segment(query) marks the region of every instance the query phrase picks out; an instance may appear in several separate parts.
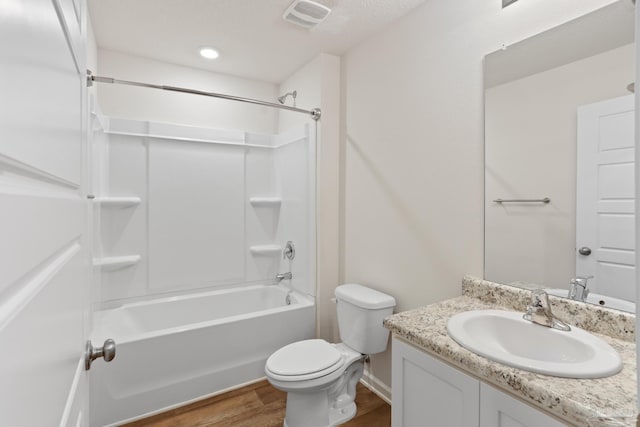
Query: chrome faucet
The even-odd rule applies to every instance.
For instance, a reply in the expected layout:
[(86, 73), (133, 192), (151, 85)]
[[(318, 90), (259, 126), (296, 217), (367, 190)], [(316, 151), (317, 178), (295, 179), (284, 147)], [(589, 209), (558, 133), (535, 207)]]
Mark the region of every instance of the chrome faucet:
[(288, 279), (286, 280), (292, 279), (292, 273), (290, 272), (285, 272), (287, 273), (283, 273), (277, 274), (275, 278), (276, 282), (279, 282), (283, 280)]
[(587, 286), (588, 279), (595, 277), (591, 275), (592, 276), (580, 276), (570, 279), (570, 288), (568, 298), (575, 300), (584, 302), (588, 298), (589, 290)]
[(542, 289), (537, 289), (532, 291), (530, 304), (527, 308), (527, 312), (523, 316), (524, 319), (540, 325), (564, 331), (570, 331), (571, 329), (569, 325), (557, 319), (553, 316), (548, 298), (548, 294)]

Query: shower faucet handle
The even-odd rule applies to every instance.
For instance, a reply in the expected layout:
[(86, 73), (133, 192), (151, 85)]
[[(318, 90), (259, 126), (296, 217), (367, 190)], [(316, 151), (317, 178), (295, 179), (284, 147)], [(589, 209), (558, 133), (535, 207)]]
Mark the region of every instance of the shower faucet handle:
[(295, 258), (295, 246), (293, 242), (288, 240), (283, 251), (283, 259), (287, 259), (292, 260)]

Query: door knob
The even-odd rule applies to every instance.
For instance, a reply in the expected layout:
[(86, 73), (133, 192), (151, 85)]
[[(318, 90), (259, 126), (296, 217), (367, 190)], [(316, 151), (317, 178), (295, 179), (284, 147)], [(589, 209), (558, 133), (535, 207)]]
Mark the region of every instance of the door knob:
[(592, 251), (591, 250), (589, 247), (582, 247), (580, 248), (579, 248), (578, 252), (582, 255), (586, 256), (590, 255)]
[(85, 361), (85, 370), (89, 370), (93, 361), (94, 360), (100, 357), (104, 358), (105, 362), (110, 362), (115, 358), (116, 352), (116, 345), (114, 339), (108, 339), (104, 341), (103, 347), (94, 347), (89, 339), (86, 344)]
[(287, 241), (286, 244), (285, 248), (283, 251), (283, 259), (289, 258), (287, 259), (292, 260), (295, 258), (295, 246), (293, 242), (291, 241)]

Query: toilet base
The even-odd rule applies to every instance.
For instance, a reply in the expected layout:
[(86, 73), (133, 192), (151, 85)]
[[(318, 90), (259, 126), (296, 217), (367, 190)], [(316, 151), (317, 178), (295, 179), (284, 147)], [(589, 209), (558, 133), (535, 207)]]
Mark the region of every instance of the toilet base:
[(330, 422), (329, 426), (332, 427), (346, 422), (354, 417), (355, 417), (357, 409), (355, 402), (353, 402), (346, 407), (338, 409), (337, 408), (330, 410)]
[[(346, 422), (356, 416), (357, 408), (354, 401), (347, 406), (343, 408), (332, 408), (329, 413), (329, 424), (322, 425), (324, 427), (334, 427), (338, 425)], [(296, 427), (294, 426), (288, 426), (286, 418), (282, 427)]]
[(287, 396), (286, 412), (284, 426), (289, 427), (334, 427), (347, 421), (354, 417), (357, 409), (355, 404), (356, 386), (362, 376), (364, 367), (363, 361), (364, 356), (360, 355), (355, 361), (351, 363), (338, 379), (329, 384), (324, 388), (310, 392), (289, 390)]

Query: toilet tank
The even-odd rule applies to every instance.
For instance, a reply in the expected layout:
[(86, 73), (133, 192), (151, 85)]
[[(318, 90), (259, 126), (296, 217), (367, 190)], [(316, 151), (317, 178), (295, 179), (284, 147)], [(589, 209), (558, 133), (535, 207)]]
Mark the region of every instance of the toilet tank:
[(340, 337), (341, 341), (352, 349), (364, 354), (374, 354), (382, 352), (386, 349), (389, 332), (383, 325), (383, 319), (392, 314), (395, 303), (395, 299), (391, 296), (358, 284), (346, 284), (337, 287), (335, 293), (337, 304), (337, 314)]

